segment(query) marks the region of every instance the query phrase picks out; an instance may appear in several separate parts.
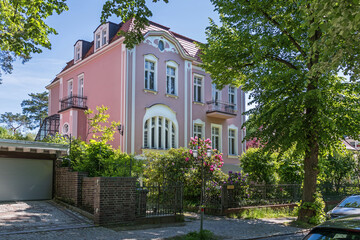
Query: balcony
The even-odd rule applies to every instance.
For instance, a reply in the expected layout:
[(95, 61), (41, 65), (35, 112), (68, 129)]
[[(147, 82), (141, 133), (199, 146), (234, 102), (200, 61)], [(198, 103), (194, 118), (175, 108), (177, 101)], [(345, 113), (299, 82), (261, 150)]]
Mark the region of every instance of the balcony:
[(227, 119), (236, 117), (237, 114), (236, 105), (232, 104), (213, 100), (214, 101), (208, 101), (207, 104), (208, 107), (207, 112), (206, 111), (208, 117), (211, 117), (223, 119)]
[(87, 102), (87, 97), (81, 96), (77, 96), (73, 95), (65, 98), (61, 100), (60, 99), (61, 107), (59, 112), (66, 110), (70, 108), (76, 108), (83, 109), (87, 109), (86, 100)]

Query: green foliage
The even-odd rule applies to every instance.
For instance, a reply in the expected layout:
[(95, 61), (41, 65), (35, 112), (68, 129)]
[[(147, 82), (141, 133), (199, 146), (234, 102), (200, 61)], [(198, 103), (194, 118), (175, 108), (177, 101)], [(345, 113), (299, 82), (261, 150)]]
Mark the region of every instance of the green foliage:
[(65, 136), (58, 133), (56, 133), (55, 136), (53, 136), (49, 135), (45, 137), (42, 141), (45, 142), (58, 144), (62, 144), (66, 145), (70, 144), (70, 140), (67, 136), (66, 138)]
[(29, 124), (29, 120), (26, 116), (19, 113), (14, 114), (10, 112), (5, 112), (5, 113), (0, 115), (0, 123), (5, 123), (10, 131), (12, 131), (13, 135), (15, 135), (20, 129), (28, 126)]
[(26, 115), (29, 120), (29, 124), (28, 127), (32, 130), (40, 126), (42, 120), (48, 116), (48, 93), (49, 92), (45, 91), (41, 93), (32, 93), (28, 94), (31, 98), (32, 99), (27, 99), (22, 101), (21, 106), (23, 110), (23, 114)]
[(247, 150), (247, 152), (240, 157), (240, 166), (248, 175), (249, 180), (259, 183), (265, 182), (267, 184), (274, 184), (278, 182), (278, 177), (276, 172), (277, 168), (277, 154), (267, 152), (262, 149), (251, 148)]
[(300, 201), (298, 209), (298, 211), (301, 211), (301, 209), (305, 209), (306, 211), (310, 211), (309, 210), (313, 212), (313, 214), (311, 215), (306, 216), (306, 217), (310, 216), (307, 222), (314, 225), (317, 225), (325, 221), (326, 220), (326, 216), (324, 211), (325, 207), (325, 203), (323, 200), (321, 193), (318, 192), (314, 194), (314, 201), (312, 202), (306, 202)]
[(335, 185), (336, 189), (339, 189), (339, 186), (347, 182), (349, 183), (353, 180), (358, 180), (359, 174), (357, 166), (358, 166), (357, 160), (354, 157), (353, 153), (344, 150), (342, 151), (335, 152), (332, 154), (321, 158), (319, 164), (320, 170), (320, 174), (319, 179), (324, 183)]
[(24, 61), (29, 59), (33, 53), (42, 53), (42, 47), (50, 49), (51, 45), (47, 35), (53, 34), (57, 34), (55, 30), (46, 24), (45, 20), (55, 12), (59, 14), (68, 9), (66, 4), (66, 0), (53, 0), (31, 1), (31, 3), (24, 1), (0, 1), (0, 50), (0, 68), (6, 73), (11, 73), (12, 69), (12, 63), (18, 56)]
[[(129, 32), (120, 32), (121, 35), (125, 36), (125, 41), (126, 47), (131, 49), (145, 39), (142, 32), (148, 24), (148, 20), (152, 15), (152, 13), (146, 5), (146, 1), (124, 0), (107, 0), (103, 6), (101, 18), (101, 22), (104, 22), (113, 14), (121, 18), (123, 22), (128, 20), (133, 19), (133, 23)], [(166, 3), (169, 1), (167, 0), (162, 0), (162, 1)], [(153, 0), (153, 2), (157, 2), (161, 0), (157, 0)]]
[(221, 171), (222, 161), (222, 155), (215, 150), (210, 158), (206, 157), (206, 150), (211, 149), (210, 140), (197, 139), (192, 138), (189, 145), (194, 148), (198, 149), (198, 158), (194, 158), (192, 155), (193, 150), (185, 148), (175, 149), (171, 149), (165, 153), (162, 154), (149, 152), (145, 154), (146, 161), (144, 173), (145, 179), (145, 183), (149, 184), (154, 183), (170, 183), (179, 182), (184, 184), (184, 200), (187, 204), (198, 203), (200, 199), (202, 178), (201, 167), (202, 160), (204, 163), (204, 178), (206, 182), (206, 194), (208, 195), (220, 193), (219, 184), (225, 180), (225, 174)]
[(35, 139), (35, 135), (33, 133), (29, 133), (23, 134), (21, 132), (17, 131), (15, 133), (5, 128), (1, 127), (0, 128), (0, 139), (6, 139), (19, 140), (32, 141)]
[(285, 183), (287, 184), (292, 183), (301, 184), (304, 178), (304, 174), (303, 161), (304, 157), (303, 155), (298, 153), (293, 148), (281, 154), (279, 154), (278, 159), (278, 170), (277, 170), (280, 180), (281, 183)]
[(175, 236), (177, 237), (168, 238), (168, 240), (215, 240), (219, 239), (210, 231), (208, 230), (204, 230), (201, 232), (191, 232), (183, 236)]
[(73, 140), (71, 144), (71, 148), (69, 157), (70, 161), (70, 165), (75, 171), (86, 172), (88, 173), (90, 177), (104, 176), (105, 177), (121, 177), (130, 176), (130, 169), (132, 169), (131, 176), (138, 176), (142, 174), (142, 161), (137, 160), (131, 155), (123, 153), (119, 150), (115, 150), (109, 145), (102, 142), (97, 142), (93, 140), (88, 144), (80, 140)]
[(237, 214), (231, 214), (230, 217), (232, 218), (253, 219), (275, 218), (291, 217), (295, 217), (297, 213), (297, 208), (291, 209), (287, 207), (283, 208), (274, 209), (270, 208), (254, 208), (248, 209)]
[(117, 126), (119, 126), (121, 122), (114, 122), (116, 121), (111, 122), (109, 127), (109, 122), (108, 120), (110, 116), (107, 112), (109, 107), (101, 106), (102, 107), (96, 106), (97, 113), (94, 113), (94, 111), (90, 109), (86, 110), (85, 113), (87, 117), (88, 125), (88, 131), (87, 135), (89, 135), (91, 131), (92, 133), (92, 138), (96, 140), (97, 139), (106, 144), (114, 139), (114, 134), (115, 134), (117, 130)]

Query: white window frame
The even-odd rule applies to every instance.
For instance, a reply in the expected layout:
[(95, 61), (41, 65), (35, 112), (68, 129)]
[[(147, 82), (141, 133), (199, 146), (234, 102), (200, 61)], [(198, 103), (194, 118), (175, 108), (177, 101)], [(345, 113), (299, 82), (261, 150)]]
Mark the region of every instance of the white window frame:
[(193, 129), (192, 127), (193, 131), (192, 136), (195, 137), (195, 134), (194, 129), (195, 125), (200, 125), (202, 126), (202, 130), (201, 134), (202, 138), (205, 138), (205, 122), (199, 119), (197, 119), (193, 121)]
[(102, 29), (101, 32), (101, 46), (103, 46), (107, 44), (107, 38), (108, 40), (107, 33), (107, 29), (105, 28), (106, 29)]
[(78, 44), (78, 46), (76, 46), (76, 51), (75, 49), (76, 54), (75, 52), (76, 60), (77, 61), (81, 60), (81, 48)]
[[(203, 103), (204, 101), (204, 79), (205, 79), (203, 75), (195, 74), (194, 73), (193, 80), (193, 101), (196, 102)], [(196, 99), (194, 97), (198, 95), (197, 94), (199, 86), (201, 88), (200, 90), (201, 95), (200, 97), (200, 101), (197, 96)], [(195, 78), (197, 78), (201, 80), (201, 84), (195, 83)]]
[(101, 33), (99, 32), (95, 34), (95, 48), (96, 50), (101, 48)]
[[(152, 91), (157, 91), (157, 74), (158, 58), (152, 54), (148, 54), (144, 56), (144, 89)], [(146, 65), (146, 61), (148, 61), (154, 63), (154, 89), (146, 88), (145, 77), (145, 72), (148, 71), (145, 67)], [(148, 86), (150, 86), (150, 82), (149, 81)]]
[[(221, 102), (221, 90), (216, 89), (216, 84), (213, 83), (212, 86), (212, 100), (213, 100), (215, 104), (217, 103), (214, 101)], [(216, 97), (216, 93), (218, 93), (218, 99), (214, 98)]]
[[(147, 109), (143, 119), (143, 148), (147, 147), (149, 149), (166, 149), (165, 135), (166, 129), (165, 124), (165, 120), (169, 121), (168, 122), (168, 149), (173, 148), (177, 148), (178, 146), (179, 129), (178, 124), (176, 117), (176, 113), (171, 109), (167, 106), (162, 104), (157, 104)], [(154, 131), (154, 146), (152, 143), (152, 138), (153, 134), (151, 130), (152, 126), (152, 119), (155, 118)], [(146, 134), (145, 125), (147, 121), (147, 141), (148, 145), (145, 147), (145, 132)], [(159, 132), (158, 132), (161, 127), (161, 146), (159, 146)], [(159, 123), (159, 118), (162, 118), (161, 125), (160, 127)], [(173, 137), (172, 135), (176, 135)]]
[(211, 124), (211, 137), (212, 145), (214, 148), (213, 138), (214, 134), (213, 136), (213, 128), (218, 128), (219, 130), (219, 147), (220, 148), (216, 149), (220, 151), (218, 152), (222, 152), (222, 125), (218, 124)]
[[(228, 155), (231, 156), (237, 156), (239, 154), (238, 149), (238, 127), (236, 127), (236, 126), (232, 124), (233, 125), (228, 126)], [(234, 152), (236, 153), (232, 154), (230, 152), (230, 130), (233, 130), (235, 132), (234, 135)]]
[[(234, 104), (234, 110), (238, 109), (237, 108), (237, 88), (233, 86), (229, 86), (228, 91), (228, 100), (229, 104)], [(234, 103), (232, 103), (230, 102), (231, 96), (232, 95), (234, 95)], [(234, 92), (233, 93), (229, 90), (234, 89)]]
[(78, 95), (79, 97), (83, 97), (84, 95), (84, 74), (80, 74), (78, 77)]
[(74, 86), (73, 85), (73, 79), (71, 79), (67, 81), (67, 97), (70, 97), (74, 95), (73, 90)]
[[(70, 129), (70, 124), (67, 122), (65, 122), (62, 126), (61, 131), (63, 135), (67, 135), (70, 134), (71, 130)], [(65, 126), (69, 127), (68, 128), (67, 132), (64, 131)]]
[[(172, 61), (167, 61), (166, 64), (166, 92), (167, 94), (177, 96), (178, 94), (178, 64), (176, 62)], [(175, 80), (174, 86), (174, 93), (172, 93), (168, 92), (169, 86), (168, 88), (169, 80), (168, 82), (168, 77), (173, 77), (169, 75), (168, 74), (167, 69), (169, 68), (167, 67), (174, 68), (175, 70), (175, 76), (174, 82)]]

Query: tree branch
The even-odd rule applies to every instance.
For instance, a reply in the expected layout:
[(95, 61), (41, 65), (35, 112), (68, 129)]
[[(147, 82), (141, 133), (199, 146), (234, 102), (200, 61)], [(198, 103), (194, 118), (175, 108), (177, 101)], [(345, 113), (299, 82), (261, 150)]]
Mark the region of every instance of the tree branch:
[(306, 58), (306, 54), (302, 49), (300, 45), (298, 43), (287, 30), (282, 28), (279, 22), (278, 22), (274, 19), (266, 12), (264, 10), (260, 9), (261, 13), (271, 22), (284, 34), (285, 34), (298, 50), (304, 58)]
[(268, 57), (276, 61), (284, 64), (290, 68), (297, 70), (299, 69), (296, 66), (289, 62), (283, 59), (276, 56), (273, 56), (269, 54), (267, 54), (266, 57)]

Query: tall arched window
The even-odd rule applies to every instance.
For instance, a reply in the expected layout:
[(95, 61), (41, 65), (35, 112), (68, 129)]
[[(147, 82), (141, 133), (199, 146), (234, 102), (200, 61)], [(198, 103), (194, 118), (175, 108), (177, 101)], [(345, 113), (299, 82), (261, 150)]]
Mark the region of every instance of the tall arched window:
[(178, 145), (178, 124), (176, 118), (176, 113), (166, 106), (162, 104), (157, 104), (147, 109), (144, 117), (143, 140), (143, 148), (159, 149), (163, 149), (176, 148)]

